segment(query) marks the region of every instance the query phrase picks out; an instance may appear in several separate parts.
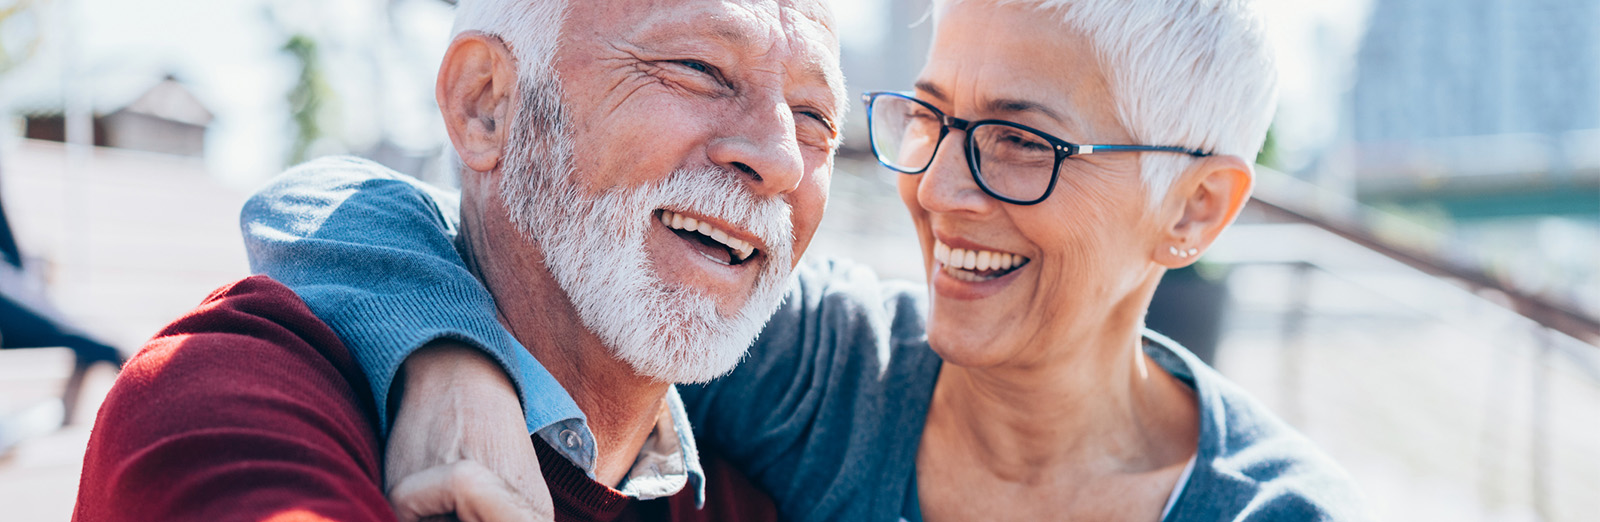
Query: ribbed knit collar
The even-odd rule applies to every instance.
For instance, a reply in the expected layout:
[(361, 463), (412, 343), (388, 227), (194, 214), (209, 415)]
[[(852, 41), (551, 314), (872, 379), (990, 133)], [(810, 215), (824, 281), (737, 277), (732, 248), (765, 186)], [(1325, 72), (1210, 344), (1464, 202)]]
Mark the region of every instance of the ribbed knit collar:
[(635, 500), (612, 488), (591, 479), (586, 472), (558, 453), (538, 437), (534, 437), (533, 442), (536, 449), (542, 473), (550, 491), (557, 515), (586, 520), (610, 520), (616, 518)]

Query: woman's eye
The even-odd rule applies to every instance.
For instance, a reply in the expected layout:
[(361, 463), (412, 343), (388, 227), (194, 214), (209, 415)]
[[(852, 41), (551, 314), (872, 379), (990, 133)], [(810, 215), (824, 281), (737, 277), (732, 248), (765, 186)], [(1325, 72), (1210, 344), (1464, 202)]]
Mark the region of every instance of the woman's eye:
[(1013, 132), (1009, 132), (1000, 139), (1010, 146), (1032, 151), (1049, 150), (1053, 148), (1047, 143), (1029, 136), (1019, 133)]
[(1012, 139), (1017, 145), (1032, 150), (1046, 150), (1050, 149), (1050, 146), (1040, 141), (1021, 136), (1017, 136)]

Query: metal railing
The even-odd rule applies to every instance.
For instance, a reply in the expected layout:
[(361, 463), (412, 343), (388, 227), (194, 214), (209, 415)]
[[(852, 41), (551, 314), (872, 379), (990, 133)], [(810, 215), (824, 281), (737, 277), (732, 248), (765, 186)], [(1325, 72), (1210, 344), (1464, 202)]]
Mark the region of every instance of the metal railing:
[(1270, 216), (1315, 227), (1432, 276), (1455, 282), (1480, 295), (1503, 303), (1512, 311), (1542, 326), (1600, 348), (1600, 319), (1586, 314), (1569, 305), (1517, 288), (1490, 275), (1482, 269), (1462, 265), (1422, 251), (1381, 239), (1372, 226), (1380, 212), (1353, 201), (1326, 194), (1287, 175), (1265, 167), (1258, 167), (1258, 186), (1250, 205)]
[[(1542, 519), (1553, 520), (1556, 486), (1551, 479), (1553, 423), (1549, 374), (1552, 356), (1563, 353), (1574, 368), (1600, 384), (1599, 358), (1579, 346), (1600, 347), (1600, 321), (1568, 304), (1518, 288), (1496, 278), (1481, 269), (1454, 262), (1382, 237), (1374, 222), (1393, 223), (1392, 217), (1347, 199), (1323, 193), (1316, 188), (1270, 169), (1259, 168), (1257, 191), (1249, 207), (1268, 220), (1313, 227), (1441, 281), (1457, 284), (1473, 295), (1531, 322), (1532, 359), (1526, 432), (1529, 442), (1526, 458), (1529, 465), (1531, 505)], [(1312, 278), (1318, 271), (1332, 275), (1337, 271), (1309, 259), (1284, 262), (1244, 262), (1248, 264), (1288, 264), (1292, 272), (1279, 340), (1283, 356), (1278, 387), (1288, 405), (1299, 404), (1302, 394), (1300, 389), (1305, 370), (1304, 348)], [(1486, 417), (1485, 433), (1507, 430), (1502, 414), (1492, 411)], [(1283, 412), (1292, 422), (1301, 413), (1292, 407)], [(1570, 342), (1561, 337), (1570, 337), (1578, 342)], [(1486, 444), (1483, 451), (1493, 451)]]

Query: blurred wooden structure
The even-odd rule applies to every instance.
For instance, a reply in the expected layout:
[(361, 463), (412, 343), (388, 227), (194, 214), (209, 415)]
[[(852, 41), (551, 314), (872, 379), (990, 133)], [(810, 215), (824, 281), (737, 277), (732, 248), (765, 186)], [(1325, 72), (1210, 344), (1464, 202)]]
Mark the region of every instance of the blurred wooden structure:
[[(176, 77), (168, 75), (129, 101), (116, 101), (97, 105), (93, 118), (93, 141), (95, 146), (198, 157), (204, 154), (206, 129), (215, 117)], [(59, 106), (46, 105), (24, 109), (24, 137), (39, 140), (65, 142), (67, 134), (64, 114)]]

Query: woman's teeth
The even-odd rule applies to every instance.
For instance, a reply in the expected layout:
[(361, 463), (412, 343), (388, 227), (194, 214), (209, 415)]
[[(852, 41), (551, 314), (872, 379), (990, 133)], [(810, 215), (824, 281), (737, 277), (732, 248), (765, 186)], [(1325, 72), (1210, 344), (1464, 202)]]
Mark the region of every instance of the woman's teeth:
[(959, 280), (974, 282), (984, 281), (1000, 277), (1027, 263), (1029, 259), (1019, 255), (995, 251), (952, 248), (936, 239), (933, 254), (935, 259), (943, 266), (946, 273)]
[(725, 231), (691, 217), (685, 216), (666, 210), (660, 210), (660, 221), (669, 228), (691, 232), (695, 232), (708, 237), (728, 248), (732, 256), (732, 261), (736, 263), (741, 262), (753, 255), (755, 249), (750, 243), (731, 236)]

